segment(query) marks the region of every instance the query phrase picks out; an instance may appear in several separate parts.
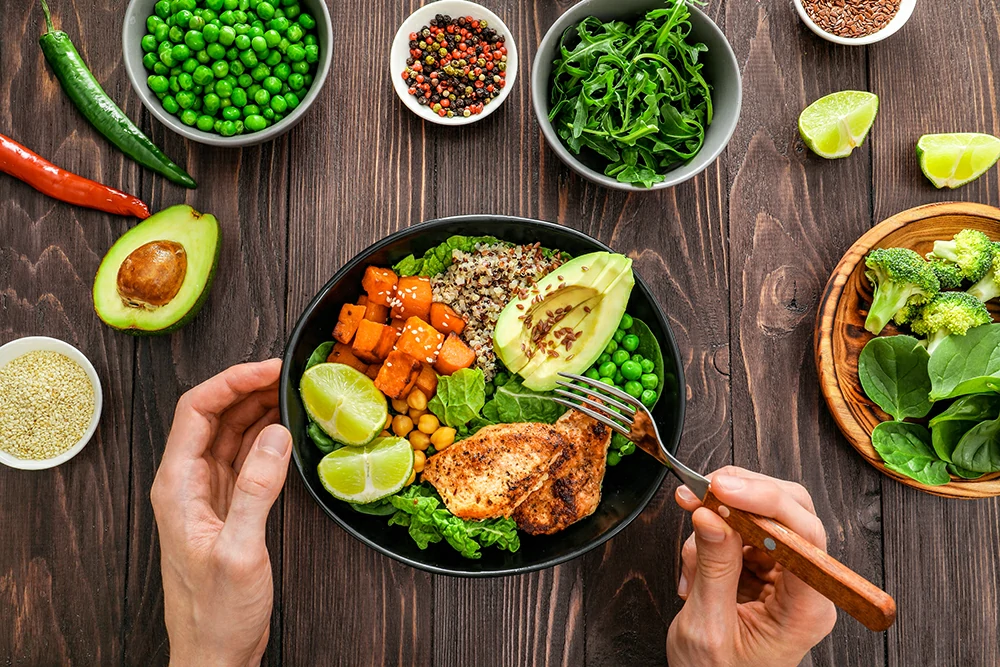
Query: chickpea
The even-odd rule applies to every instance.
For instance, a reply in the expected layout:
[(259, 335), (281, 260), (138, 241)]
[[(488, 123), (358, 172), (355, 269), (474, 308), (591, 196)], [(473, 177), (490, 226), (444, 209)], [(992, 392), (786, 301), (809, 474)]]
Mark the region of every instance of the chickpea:
[(416, 472), (422, 472), (424, 468), (426, 461), (426, 456), (424, 451), (418, 450), (414, 452), (414, 461), (413, 470)]
[(407, 397), (407, 403), (410, 408), (421, 411), (426, 409), (428, 400), (425, 394), (419, 389), (414, 388)]
[(402, 415), (397, 415), (392, 420), (392, 429), (395, 434), (400, 437), (405, 437), (413, 430), (414, 424), (412, 420), (408, 416)]
[(386, 421), (384, 426), (384, 430), (387, 431), (391, 428), (392, 419), (392, 415), (387, 415)]
[(456, 434), (456, 429), (448, 427), (441, 427), (434, 432), (430, 437), (431, 442), (437, 450), (443, 450), (450, 446), (454, 443)]
[(438, 418), (432, 414), (424, 414), (419, 419), (417, 423), (417, 428), (422, 432), (429, 435), (434, 434), (438, 429), (440, 425)]
[(427, 410), (418, 410), (411, 408), (408, 413), (409, 416), (414, 423), (416, 423), (419, 421), (420, 417), (426, 414)]
[(418, 430), (412, 430), (409, 435), (409, 439), (411, 446), (414, 450), (423, 451), (427, 449), (430, 445), (430, 437), (426, 434)]
[(406, 486), (412, 485), (415, 482), (417, 473), (415, 469), (411, 474), (407, 481), (405, 485)]
[(401, 399), (392, 399), (391, 402), (394, 411), (400, 414), (406, 414), (408, 410), (408, 406), (406, 401)]
[(382, 431), (379, 435), (379, 437), (388, 437), (392, 435), (393, 434), (387, 429)]

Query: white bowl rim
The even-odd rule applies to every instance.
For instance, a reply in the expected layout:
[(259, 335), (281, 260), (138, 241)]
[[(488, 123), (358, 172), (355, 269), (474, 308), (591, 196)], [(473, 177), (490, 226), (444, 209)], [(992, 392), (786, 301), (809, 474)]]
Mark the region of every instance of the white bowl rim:
[[(457, 126), (472, 124), (487, 117), (503, 104), (513, 89), (517, 78), (519, 62), (516, 41), (510, 29), (502, 19), (489, 9), (475, 2), (468, 0), (434, 0), (422, 6), (409, 15), (402, 23), (394, 36), (390, 50), (389, 63), (390, 75), (395, 92), (406, 107), (424, 120), (440, 125)], [(418, 104), (415, 97), (409, 93), (400, 75), (405, 65), (405, 57), (401, 59), (395, 57), (398, 45), (402, 42), (408, 43), (413, 24), (419, 24), (417, 28), (421, 27), (437, 14), (462, 15), (472, 15), (476, 18), (485, 18), (493, 28), (503, 33), (507, 55), (506, 84), (499, 95), (486, 105), (481, 113), (469, 117), (457, 116), (452, 118), (442, 117), (431, 111), (430, 107)]]
[(854, 38), (848, 38), (834, 35), (825, 31), (816, 24), (807, 13), (801, 0), (793, 0), (797, 12), (800, 18), (809, 29), (821, 38), (836, 44), (854, 46), (861, 46), (876, 43), (888, 38), (900, 30), (910, 18), (916, 6), (916, 0), (900, 0), (900, 4), (896, 14), (884, 28), (870, 35)]
[[(272, 140), (285, 133), (299, 123), (312, 104), (317, 98), (327, 79), (332, 63), (332, 44), (325, 49), (317, 67), (317, 75), (305, 96), (293, 112), (279, 122), (262, 131), (228, 137), (202, 131), (195, 127), (190, 127), (181, 123), (179, 117), (168, 113), (157, 98), (150, 92), (142, 75), (147, 71), (140, 60), (136, 65), (128, 56), (130, 46), (128, 24), (130, 18), (138, 19), (140, 5), (154, 5), (156, 0), (130, 0), (124, 15), (122, 33), (122, 57), (129, 81), (144, 107), (165, 126), (187, 139), (208, 145), (233, 148), (253, 146)], [(324, 32), (331, 32), (332, 20), (325, 0), (317, 1), (321, 9)], [(146, 19), (141, 18), (143, 27)], [(317, 28), (321, 27), (318, 19)]]
[(0, 369), (10, 361), (33, 351), (54, 351), (65, 355), (82, 367), (90, 380), (94, 391), (94, 413), (87, 429), (79, 441), (71, 448), (52, 458), (39, 460), (18, 458), (0, 449), (0, 463), (12, 468), (27, 470), (40, 470), (52, 468), (68, 461), (78, 454), (89, 442), (95, 433), (102, 413), (103, 401), (102, 385), (93, 365), (83, 353), (72, 345), (62, 340), (45, 336), (29, 336), (16, 339), (0, 346)]

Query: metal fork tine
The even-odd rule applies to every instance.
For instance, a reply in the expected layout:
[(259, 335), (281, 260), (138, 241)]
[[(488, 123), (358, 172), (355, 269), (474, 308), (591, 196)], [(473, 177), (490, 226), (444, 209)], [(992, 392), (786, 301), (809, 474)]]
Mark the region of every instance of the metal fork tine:
[(571, 409), (575, 409), (592, 418), (606, 425), (624, 436), (629, 437), (630, 430), (615, 422), (603, 415), (595, 412), (586, 407), (560, 398), (550, 397), (551, 400)]
[(581, 401), (614, 419), (619, 419), (630, 426), (634, 421), (631, 415), (618, 413), (613, 411), (606, 405), (587, 397), (583, 397), (568, 391), (561, 389), (556, 389), (553, 391), (557, 394), (573, 400)]
[(581, 386), (569, 382), (561, 381), (557, 381), (557, 385), (570, 389), (587, 392), (591, 395), (597, 394), (606, 403), (626, 412), (628, 415), (636, 415), (636, 409), (620, 402), (603, 394)]
[(596, 380), (580, 375), (565, 373), (559, 373), (560, 376), (581, 382), (592, 387), (602, 393), (611, 395), (619, 398), (637, 409), (643, 406), (638, 400), (617, 388)]

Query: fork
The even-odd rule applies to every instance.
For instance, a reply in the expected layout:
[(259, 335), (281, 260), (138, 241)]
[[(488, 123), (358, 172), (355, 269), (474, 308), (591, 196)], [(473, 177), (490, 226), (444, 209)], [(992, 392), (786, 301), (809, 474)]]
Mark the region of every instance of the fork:
[(712, 493), (709, 479), (686, 466), (665, 447), (649, 410), (633, 397), (617, 388), (581, 375), (558, 373), (567, 380), (557, 381), (556, 397), (551, 400), (582, 413), (606, 425), (669, 468), (688, 488), (700, 498), (703, 505), (717, 513), (742, 536), (744, 544), (750, 544), (767, 553), (777, 562), (873, 631), (884, 631), (894, 623), (897, 607), (891, 596), (790, 529), (773, 519), (723, 505)]

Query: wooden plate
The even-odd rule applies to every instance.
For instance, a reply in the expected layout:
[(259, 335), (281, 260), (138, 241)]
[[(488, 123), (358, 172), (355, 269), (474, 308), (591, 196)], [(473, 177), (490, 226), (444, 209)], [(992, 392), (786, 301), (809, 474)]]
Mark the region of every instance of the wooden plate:
[[(828, 282), (818, 312), (815, 334), (815, 355), (822, 392), (837, 424), (853, 447), (871, 464), (884, 474), (910, 486), (935, 495), (959, 498), (982, 498), (1000, 495), (1000, 473), (994, 473), (975, 480), (953, 479), (948, 485), (928, 486), (887, 469), (871, 443), (871, 433), (877, 424), (891, 418), (871, 402), (863, 392), (857, 372), (859, 353), (873, 336), (863, 326), (872, 297), (870, 284), (865, 277), (864, 257), (874, 247), (908, 247), (923, 255), (931, 250), (934, 241), (949, 238), (962, 229), (971, 228), (983, 230), (995, 240), (1000, 240), (1000, 209), (973, 203), (942, 203), (922, 206), (902, 212), (880, 223), (860, 238), (841, 259)], [(891, 322), (882, 335), (897, 334)], [(994, 302), (989, 306), (996, 319), (999, 310)]]

